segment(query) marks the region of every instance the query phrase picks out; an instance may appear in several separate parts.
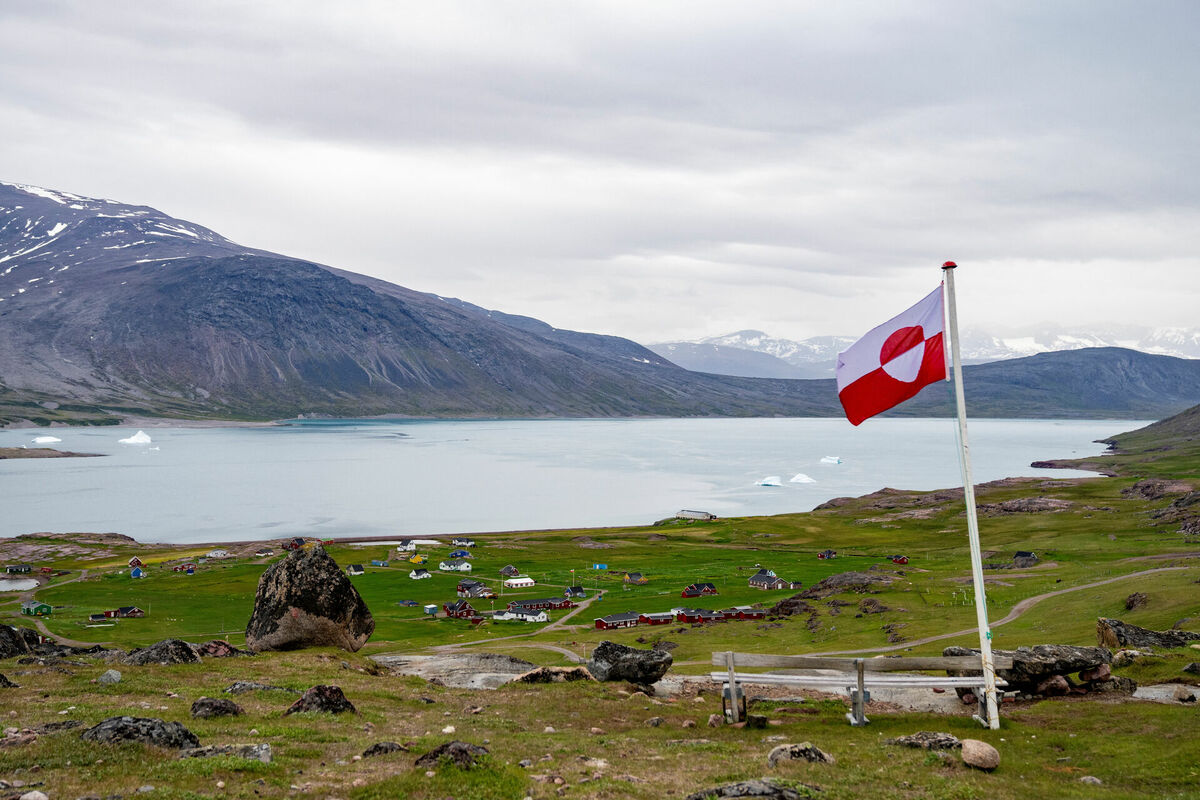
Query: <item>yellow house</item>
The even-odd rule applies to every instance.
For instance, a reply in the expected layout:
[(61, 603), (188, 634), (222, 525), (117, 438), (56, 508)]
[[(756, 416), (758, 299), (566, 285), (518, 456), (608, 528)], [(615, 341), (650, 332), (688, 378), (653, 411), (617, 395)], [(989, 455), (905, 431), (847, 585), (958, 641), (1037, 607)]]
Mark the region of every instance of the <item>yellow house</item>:
[(414, 564), (420, 565), (425, 564), (427, 560), (427, 556), (418, 554), (415, 554), (409, 557), (408, 561)]

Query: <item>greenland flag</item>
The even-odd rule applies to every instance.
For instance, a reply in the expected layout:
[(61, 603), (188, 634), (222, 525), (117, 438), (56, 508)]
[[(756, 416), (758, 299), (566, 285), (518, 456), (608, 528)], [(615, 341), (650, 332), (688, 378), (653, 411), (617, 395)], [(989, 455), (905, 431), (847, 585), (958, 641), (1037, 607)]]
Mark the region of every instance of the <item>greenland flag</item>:
[(943, 292), (940, 286), (917, 304), (885, 323), (873, 329), (837, 357), (836, 375), (839, 397), (849, 421), (855, 425), (914, 396), (926, 385), (946, 378), (946, 368), (943, 344)]

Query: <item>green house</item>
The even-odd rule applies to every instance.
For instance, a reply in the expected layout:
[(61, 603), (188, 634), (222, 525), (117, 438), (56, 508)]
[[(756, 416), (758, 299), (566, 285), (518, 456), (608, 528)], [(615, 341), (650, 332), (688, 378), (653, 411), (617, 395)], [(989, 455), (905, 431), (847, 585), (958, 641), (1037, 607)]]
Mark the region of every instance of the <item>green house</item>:
[(30, 616), (45, 616), (52, 614), (52, 607), (46, 603), (34, 600), (23, 602), (21, 608), (22, 614)]

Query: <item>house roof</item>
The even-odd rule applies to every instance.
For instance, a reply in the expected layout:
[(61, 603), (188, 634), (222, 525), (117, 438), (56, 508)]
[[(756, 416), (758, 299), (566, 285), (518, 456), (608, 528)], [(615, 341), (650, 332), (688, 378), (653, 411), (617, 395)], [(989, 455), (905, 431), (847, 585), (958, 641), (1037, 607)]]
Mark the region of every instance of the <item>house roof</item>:
[(611, 614), (597, 619), (607, 622), (613, 622), (637, 620), (641, 615), (637, 612), (630, 611)]
[(444, 606), (448, 611), (457, 611), (472, 607), (467, 599), (460, 599), (455, 601), (446, 603)]
[(118, 613), (128, 613), (132, 611), (142, 610), (135, 606), (124, 606), (117, 609)]

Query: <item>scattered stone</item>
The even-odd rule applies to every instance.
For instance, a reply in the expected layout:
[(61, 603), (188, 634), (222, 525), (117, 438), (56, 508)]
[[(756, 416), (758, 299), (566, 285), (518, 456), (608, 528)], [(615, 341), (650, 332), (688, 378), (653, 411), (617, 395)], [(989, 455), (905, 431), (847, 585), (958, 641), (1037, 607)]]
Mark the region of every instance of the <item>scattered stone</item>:
[(298, 690), (251, 681), (236, 681), (224, 689), (224, 693), (235, 694), (242, 694), (254, 691), (261, 691), (265, 690), (276, 691), (281, 691), (296, 694), (300, 694)]
[(818, 787), (791, 781), (786, 784), (766, 778), (759, 780), (740, 781), (700, 791), (687, 796), (684, 800), (709, 800), (715, 798), (763, 798), (767, 800), (807, 800), (822, 790)]
[(120, 672), (114, 669), (109, 669), (96, 678), (96, 683), (104, 685), (112, 685), (120, 682), (122, 675)]
[(557, 732), (553, 726), (545, 726), (543, 733), (546, 734), (553, 734)]
[(409, 750), (399, 743), (386, 741), (373, 744), (362, 753), (362, 758), (373, 757), (390, 754), (398, 752), (406, 752)]
[(1144, 593), (1140, 592), (1136, 592), (1129, 595), (1125, 600), (1125, 609), (1131, 611), (1146, 606), (1148, 602), (1148, 596)]
[(722, 726), (725, 722), (725, 719), (723, 715), (714, 713), (710, 715), (707, 722), (708, 726), (714, 728)]
[(1034, 693), (1046, 696), (1062, 696), (1071, 693), (1071, 687), (1066, 678), (1061, 675), (1053, 675), (1038, 683)]
[(526, 769), (531, 768), (533, 764), (532, 760), (528, 759), (523, 759), (518, 762), (518, 766)]
[(272, 748), (270, 744), (263, 743), (261, 744), (237, 744), (213, 745), (183, 750), (180, 754), (180, 758), (206, 758), (220, 756), (229, 756), (268, 763), (272, 762)]
[(651, 727), (658, 727), (662, 725), (665, 721), (663, 717), (659, 716), (656, 716), (649, 718), (645, 721), (645, 725)]
[(1181, 703), (1191, 703), (1196, 702), (1196, 697), (1193, 691), (1190, 687), (1180, 685), (1175, 687), (1172, 693), (1172, 699)]
[(1200, 633), (1179, 630), (1155, 631), (1125, 623), (1119, 620), (1107, 618), (1099, 618), (1097, 625), (1097, 636), (1100, 645), (1111, 648), (1160, 648), (1169, 649), (1187, 646), (1189, 642), (1200, 640)]
[(1131, 486), (1121, 490), (1122, 495), (1135, 496), (1150, 500), (1159, 499), (1169, 494), (1183, 494), (1192, 490), (1192, 486), (1186, 482), (1175, 480), (1155, 478), (1141, 479)]
[(452, 734), (456, 732), (456, 727), (453, 725), (446, 725), (442, 730), (442, 734)]
[(375, 622), (364, 601), (337, 564), (319, 544), (308, 549), (296, 550), (267, 569), (260, 578), (251, 617), (246, 629), (246, 647), (253, 652), (268, 650), (288, 650), (319, 646), (335, 646), (354, 652), (364, 645), (374, 630)]
[(991, 771), (998, 767), (1000, 762), (999, 752), (991, 745), (983, 741), (972, 739), (962, 739), (961, 744), (961, 756), (964, 763), (974, 768), (986, 771)]
[(682, 728), (695, 728), (697, 724), (695, 720), (689, 719), (685, 719), (682, 724)]
[(669, 652), (637, 649), (609, 641), (602, 641), (595, 649), (586, 665), (589, 672), (599, 681), (628, 681), (635, 684), (648, 685), (659, 681), (673, 663), (673, 658)]
[(199, 739), (179, 722), (166, 722), (160, 719), (120, 716), (106, 719), (81, 734), (81, 738), (90, 741), (112, 744), (134, 741), (170, 749), (199, 748)]
[(166, 639), (148, 647), (133, 650), (120, 661), (129, 665), (200, 663), (200, 658), (189, 644), (179, 639)]
[(765, 715), (747, 714), (746, 718), (745, 727), (749, 729), (765, 729), (768, 725), (768, 719)]
[(244, 714), (244, 708), (229, 699), (202, 697), (194, 701), (190, 709), (191, 715), (196, 718), (210, 718), (226, 716), (235, 716)]
[[(822, 599), (831, 595), (846, 592), (866, 593), (877, 585), (886, 586), (893, 582), (894, 577), (890, 575), (852, 571), (826, 577), (797, 596), (806, 599)], [(773, 608), (771, 613), (776, 613)]]
[(605, 733), (605, 731), (598, 727), (590, 727), (590, 735), (601, 735)]
[(451, 763), (461, 768), (469, 768), (475, 765), (480, 757), (488, 754), (488, 750), (480, 746), (456, 740), (440, 745), (417, 759), (413, 767), (423, 768), (436, 768), (444, 758)]
[(13, 682), (8, 678), (2, 674), (0, 674), (0, 688), (20, 688), (19, 685)]
[(833, 756), (821, 750), (808, 741), (797, 744), (781, 744), (772, 749), (768, 755), (767, 762), (769, 767), (774, 768), (781, 761), (806, 761), (812, 763), (827, 763), (832, 764), (836, 761)]
[(48, 800), (48, 796), (44, 793), (38, 790), (34, 790), (24, 793), (19, 796), (19, 800)]
[(1099, 681), (1106, 681), (1110, 679), (1112, 675), (1111, 665), (1103, 664), (1096, 667), (1087, 669), (1080, 672), (1079, 677), (1080, 680), (1087, 683)]
[(889, 740), (885, 743), (901, 746), (931, 750), (944, 750), (961, 748), (961, 742), (957, 737), (945, 732), (920, 731), (913, 734)]
[(1094, 776), (1086, 775), (1088, 776), (1082, 776), (1078, 781), (1085, 784), (1094, 785), (1103, 785), (1103, 781), (1099, 778)]
[(251, 655), (251, 652), (238, 649), (225, 640), (211, 640), (198, 646), (197, 651), (198, 655), (205, 658), (221, 658)]
[(570, 667), (544, 666), (533, 669), (514, 678), (512, 682), (537, 684), (581, 681), (595, 681), (595, 677), (584, 667), (580, 666)]
[(1150, 652), (1128, 649), (1119, 651), (1113, 655), (1112, 666), (1119, 668), (1128, 666), (1140, 658), (1162, 658), (1158, 655)]
[(317, 685), (309, 689), (290, 707), (284, 712), (285, 716), (295, 713), (304, 712), (315, 712), (336, 714), (347, 712), (357, 713), (356, 709), (345, 696), (340, 687), (329, 685)]

